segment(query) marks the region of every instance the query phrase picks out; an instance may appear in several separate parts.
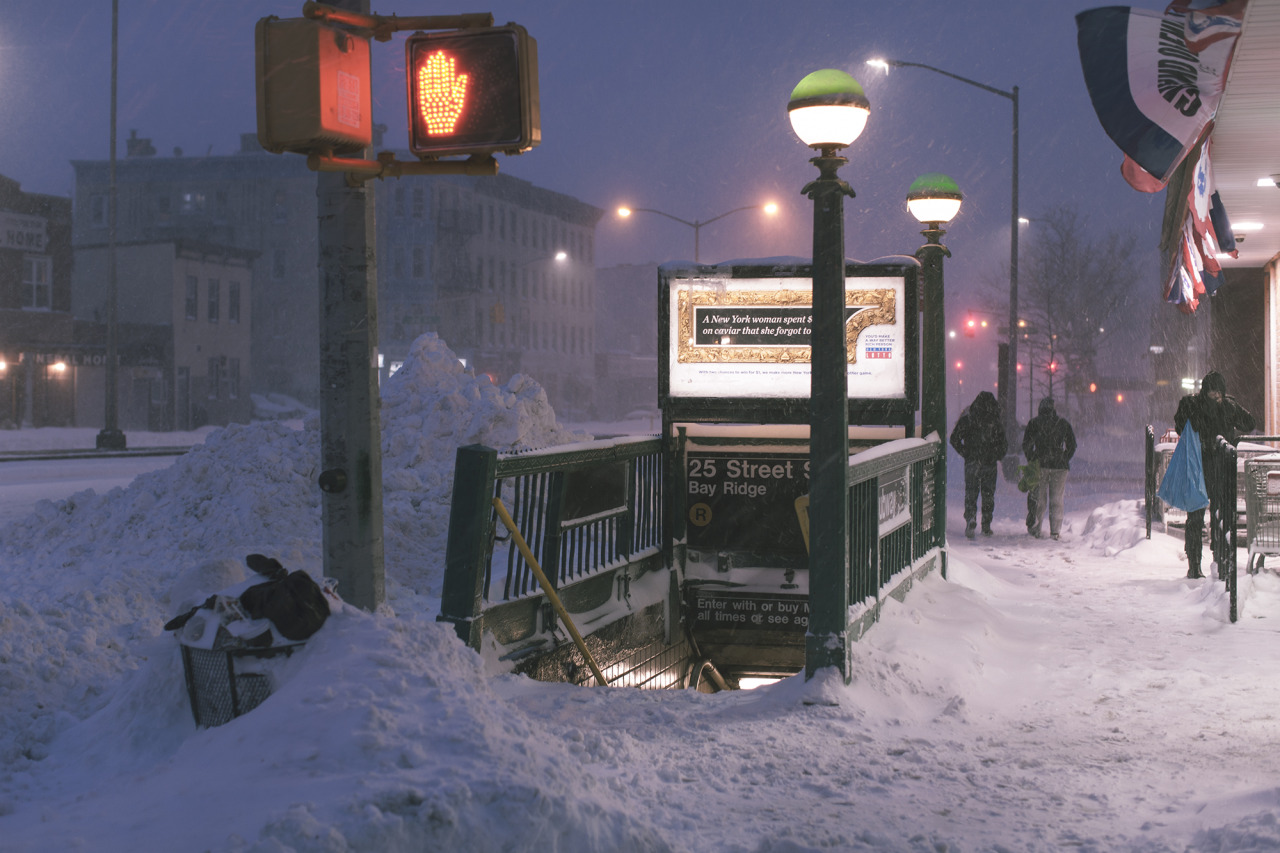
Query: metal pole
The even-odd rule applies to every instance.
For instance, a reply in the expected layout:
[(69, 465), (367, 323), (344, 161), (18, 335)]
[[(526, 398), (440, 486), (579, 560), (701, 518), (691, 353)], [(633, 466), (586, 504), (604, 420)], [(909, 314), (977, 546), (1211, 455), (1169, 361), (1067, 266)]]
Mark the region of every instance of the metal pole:
[(823, 667), (837, 666), (846, 684), (852, 679), (847, 619), (850, 585), (850, 550), (848, 532), (848, 366), (845, 299), (843, 197), (855, 193), (835, 173), (848, 160), (836, 154), (836, 148), (824, 148), (812, 161), (821, 174), (803, 190), (814, 201), (810, 424), (810, 536), (809, 577), (810, 623), (806, 638), (806, 681)]
[[(324, 576), (337, 579), (342, 599), (370, 612), (385, 600), (383, 541), (382, 483), (377, 376), (377, 338), (375, 228), (372, 190), (362, 183), (350, 184), (345, 174), (324, 172), (317, 175), (320, 285), (320, 398), (322, 519)], [(331, 5), (368, 15), (370, 0), (344, 0)]]
[[(1013, 119), (1012, 130), (1012, 184), (1010, 262), (1009, 329), (1009, 363), (1015, 366), (1017, 362), (1019, 235), (1019, 87), (1013, 86), (1011, 95)], [(1018, 436), (1016, 410), (1017, 385), (1016, 379), (1008, 384), (1008, 404), (1005, 411), (1007, 426), (1006, 433), (1010, 448), (1016, 447)], [(1017, 453), (1011, 453), (1005, 463), (1005, 477), (1009, 480), (1017, 480)]]
[[(926, 244), (916, 251), (916, 255), (922, 265), (924, 305), (922, 320), (923, 368), (922, 432), (926, 438), (931, 431), (937, 433), (945, 448), (947, 439), (946, 388), (946, 345), (943, 264), (943, 258), (950, 256), (950, 251), (940, 241), (945, 232), (939, 223), (929, 223), (921, 233), (926, 239)], [(946, 506), (946, 464), (939, 466), (934, 492), (935, 528), (939, 533), (939, 541), (945, 542)], [(958, 412), (963, 403), (960, 399), (961, 387), (958, 383)]]
[(126, 436), (118, 429), (118, 317), (117, 313), (118, 289), (116, 252), (117, 232), (117, 187), (116, 183), (118, 39), (119, 0), (112, 1), (109, 143), (108, 240), (107, 265), (106, 345), (104, 427), (96, 437), (96, 448), (101, 449), (126, 449)]

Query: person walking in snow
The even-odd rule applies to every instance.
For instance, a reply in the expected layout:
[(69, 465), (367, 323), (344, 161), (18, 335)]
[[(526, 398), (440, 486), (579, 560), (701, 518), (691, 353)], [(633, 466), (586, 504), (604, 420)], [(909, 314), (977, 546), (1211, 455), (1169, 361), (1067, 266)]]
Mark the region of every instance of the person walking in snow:
[(997, 464), (1007, 452), (1008, 445), (1003, 426), (999, 404), (992, 393), (982, 390), (958, 420), (950, 436), (950, 444), (965, 461), (964, 470), (965, 495), (964, 500), (965, 534), (967, 538), (975, 538), (978, 496), (982, 496), (982, 533), (987, 536), (992, 535), (991, 523), (994, 510), (994, 496), (997, 478)]
[(1028, 462), (1039, 462), (1039, 476), (1035, 491), (1035, 505), (1027, 520), (1028, 534), (1041, 539), (1043, 519), (1047, 511), (1050, 523), (1050, 535), (1055, 541), (1059, 538), (1064, 512), (1063, 500), (1069, 464), (1077, 448), (1076, 438), (1069, 422), (1057, 414), (1053, 398), (1045, 397), (1039, 404), (1038, 415), (1029, 422), (1024, 433), (1022, 448)]
[[(1242, 434), (1255, 428), (1254, 417), (1226, 393), (1225, 378), (1213, 369), (1202, 379), (1200, 391), (1196, 394), (1184, 396), (1180, 401), (1174, 417), (1175, 430), (1181, 435), (1188, 422), (1195, 429), (1201, 444), (1201, 455), (1207, 490), (1211, 501), (1210, 511), (1216, 511), (1215, 499), (1218, 474), (1215, 467), (1210, 464), (1213, 444), (1219, 434), (1234, 446)], [(1202, 578), (1201, 565), (1205, 509), (1188, 512), (1184, 533), (1184, 549), (1188, 559), (1187, 578)]]

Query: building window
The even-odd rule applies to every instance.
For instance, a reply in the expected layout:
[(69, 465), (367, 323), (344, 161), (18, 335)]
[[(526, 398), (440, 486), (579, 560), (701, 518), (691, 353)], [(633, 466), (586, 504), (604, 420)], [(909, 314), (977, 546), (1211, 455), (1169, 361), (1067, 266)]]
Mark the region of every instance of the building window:
[(208, 280), (207, 295), (207, 319), (209, 323), (218, 323), (220, 314), (220, 282), (217, 278)]
[(158, 224), (168, 224), (170, 220), (171, 206), (171, 199), (166, 195), (160, 195), (155, 197), (156, 209), (156, 220)]
[(272, 218), (274, 223), (281, 224), (286, 222), (288, 217), (287, 200), (287, 196), (284, 190), (276, 190), (273, 197), (272, 212)]
[(397, 216), (403, 216), (405, 212), (404, 195), (404, 187), (396, 187), (394, 193), (394, 214)]
[(189, 275), (186, 278), (185, 301), (185, 319), (189, 321), (193, 321), (198, 319), (198, 281), (197, 276)]
[(88, 199), (88, 222), (91, 228), (106, 228), (106, 196), (90, 196)]
[(240, 322), (240, 283), (236, 281), (230, 281), (228, 287), (228, 310), (227, 315), (228, 323), (237, 324)]
[(23, 279), (26, 301), (24, 307), (35, 309), (47, 310), (51, 309), (51, 259), (46, 256), (24, 256), (23, 263)]
[(180, 213), (187, 215), (200, 213), (204, 211), (206, 203), (205, 194), (193, 191), (185, 191), (180, 194)]
[(393, 250), (393, 270), (395, 276), (400, 277), (404, 276), (404, 252), (402, 247), (397, 246)]
[(425, 210), (425, 197), (424, 190), (420, 187), (413, 189), (412, 208), (412, 214), (413, 218), (422, 218)]
[(285, 278), (286, 260), (286, 254), (284, 249), (277, 248), (272, 250), (272, 268), (271, 273), (273, 279), (281, 280)]
[(228, 396), (232, 399), (237, 399), (240, 395), (240, 359), (236, 358), (231, 358), (229, 362), (229, 391)]
[(425, 253), (423, 247), (414, 247), (412, 250), (412, 273), (414, 278), (421, 278), (425, 276)]
[(208, 399), (214, 400), (218, 399), (220, 373), (219, 364), (219, 358), (215, 356), (208, 359), (207, 392)]

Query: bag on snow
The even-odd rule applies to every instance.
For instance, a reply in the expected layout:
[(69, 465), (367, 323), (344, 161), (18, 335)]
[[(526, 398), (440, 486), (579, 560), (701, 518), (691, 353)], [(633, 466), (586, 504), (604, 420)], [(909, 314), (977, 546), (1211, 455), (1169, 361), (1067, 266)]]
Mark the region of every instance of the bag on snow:
[(278, 633), (289, 640), (299, 641), (307, 639), (320, 629), (331, 612), (324, 591), (304, 570), (289, 572), (274, 559), (255, 554), (245, 559), (251, 569), (270, 578), (268, 581), (249, 587), (241, 593), (239, 601), (251, 619), (269, 619)]
[(1200, 439), (1193, 427), (1188, 422), (1174, 450), (1156, 495), (1167, 504), (1189, 512), (1206, 508), (1210, 504), (1204, 478)]

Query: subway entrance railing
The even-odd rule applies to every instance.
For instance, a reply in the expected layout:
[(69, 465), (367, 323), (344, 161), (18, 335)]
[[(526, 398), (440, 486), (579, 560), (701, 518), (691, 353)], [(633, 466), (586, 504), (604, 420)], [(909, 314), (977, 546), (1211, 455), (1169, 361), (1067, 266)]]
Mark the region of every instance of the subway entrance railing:
[[(462, 640), (483, 653), (489, 667), (546, 680), (593, 684), (592, 663), (578, 650), (549, 599), (559, 599), (609, 684), (647, 688), (730, 687), (746, 676), (786, 676), (803, 668), (809, 592), (805, 547), (807, 443), (801, 438), (745, 437), (706, 427), (685, 427), (665, 455), (659, 437), (645, 437), (583, 442), (567, 447), (505, 455), (478, 444), (458, 449), (440, 620), (453, 623)], [(932, 501), (943, 450), (939, 441), (856, 434), (850, 464), (850, 636), (859, 637), (875, 622), (888, 595), (902, 598), (917, 577), (942, 565), (943, 532), (936, 527)], [(499, 497), (555, 593), (540, 589), (527, 559), (512, 543), (492, 504)]]

